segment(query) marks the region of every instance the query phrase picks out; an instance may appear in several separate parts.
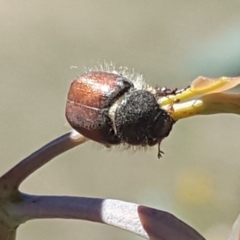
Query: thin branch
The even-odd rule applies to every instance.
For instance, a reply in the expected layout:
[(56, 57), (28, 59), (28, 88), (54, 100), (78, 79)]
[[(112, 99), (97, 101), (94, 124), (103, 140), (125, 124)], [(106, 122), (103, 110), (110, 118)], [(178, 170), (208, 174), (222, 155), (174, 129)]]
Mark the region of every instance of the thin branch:
[(0, 186), (4, 186), (5, 190), (7, 187), (9, 190), (13, 189), (17, 189), (22, 182), (30, 175), (45, 164), (55, 157), (70, 149), (87, 141), (87, 139), (75, 131), (72, 131), (63, 135), (47, 144), (21, 161), (0, 178)]
[(170, 240), (174, 239), (183, 240), (204, 240), (204, 238), (192, 228), (171, 214), (166, 212), (143, 206), (127, 202), (116, 200), (78, 197), (58, 196), (37, 196), (22, 194), (22, 201), (9, 206), (8, 212), (16, 219), (22, 219), (22, 221), (27, 221), (33, 219), (59, 218), (70, 219), (78, 219), (108, 224), (134, 233), (147, 239)]

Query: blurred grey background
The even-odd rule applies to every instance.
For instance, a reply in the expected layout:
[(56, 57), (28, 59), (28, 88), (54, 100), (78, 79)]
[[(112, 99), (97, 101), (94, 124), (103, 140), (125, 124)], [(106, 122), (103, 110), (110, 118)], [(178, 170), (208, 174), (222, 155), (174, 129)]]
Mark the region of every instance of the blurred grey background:
[[(192, 1), (188, 0), (176, 1), (139, 0), (105, 1), (82, 0), (76, 1), (34, 1), (0, 0), (0, 110), (1, 160), (0, 175), (23, 158), (49, 141), (70, 130), (63, 115), (66, 96), (70, 83), (75, 77), (83, 73), (83, 67), (92, 67), (103, 61), (113, 61), (118, 66), (127, 66), (143, 74), (150, 84), (171, 87), (185, 87), (196, 77), (200, 75), (215, 77), (224, 75), (233, 76), (240, 75), (240, 0), (220, 1)], [(165, 154), (161, 160), (156, 159), (157, 148), (136, 152), (116, 150), (109, 151), (95, 143), (89, 142), (60, 156), (36, 172), (22, 185), (21, 190), (29, 193), (40, 194), (73, 195), (120, 199), (146, 205), (168, 211), (172, 213), (198, 230), (208, 239), (226, 239), (232, 225), (240, 210), (239, 116), (225, 114), (203, 117), (195, 117), (178, 122), (168, 138), (161, 144)], [(127, 232), (107, 226), (88, 222), (65, 220), (35, 220), (22, 225), (18, 232), (18, 240), (109, 239), (141, 239)]]

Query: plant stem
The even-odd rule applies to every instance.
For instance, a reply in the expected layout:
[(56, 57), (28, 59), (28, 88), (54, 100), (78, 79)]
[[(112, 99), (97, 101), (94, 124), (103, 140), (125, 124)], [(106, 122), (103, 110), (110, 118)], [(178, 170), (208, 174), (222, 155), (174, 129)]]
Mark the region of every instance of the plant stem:
[(174, 109), (173, 113), (170, 115), (174, 118), (172, 119), (178, 120), (189, 117), (199, 115), (208, 115), (222, 113), (227, 113), (240, 115), (240, 94), (230, 93), (214, 93), (207, 95), (203, 96), (198, 99), (185, 102), (181, 103), (177, 103), (173, 105), (173, 109)]
[(63, 135), (49, 143), (44, 146), (24, 159), (11, 169), (5, 174), (0, 178), (0, 187), (6, 189), (10, 192), (15, 189), (17, 189), (22, 182), (30, 175), (45, 164), (55, 157), (70, 149), (87, 141), (87, 139), (74, 131), (72, 131)]
[(204, 240), (204, 238), (195, 230), (171, 214), (167, 212), (128, 202), (118, 200), (94, 198), (62, 196), (38, 196), (22, 194), (21, 201), (10, 206), (9, 205), (8, 211), (14, 219), (21, 219), (23, 222), (34, 219), (50, 219), (54, 218), (69, 219), (78, 219), (107, 224), (113, 226), (132, 232), (145, 238), (153, 240), (160, 239), (197, 240)]

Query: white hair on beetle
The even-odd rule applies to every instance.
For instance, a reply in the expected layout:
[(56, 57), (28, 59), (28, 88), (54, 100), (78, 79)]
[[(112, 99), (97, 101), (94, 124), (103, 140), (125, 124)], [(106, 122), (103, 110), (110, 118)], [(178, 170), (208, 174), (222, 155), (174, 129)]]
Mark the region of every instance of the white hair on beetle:
[(144, 78), (143, 75), (135, 72), (134, 69), (129, 69), (128, 67), (122, 66), (117, 67), (113, 62), (108, 63), (104, 61), (103, 63), (99, 63), (97, 66), (90, 68), (84, 68), (86, 74), (87, 73), (93, 72), (97, 71), (111, 73), (118, 75), (119, 75), (126, 78), (133, 83), (135, 89), (139, 90), (143, 90), (148, 88), (149, 87)]

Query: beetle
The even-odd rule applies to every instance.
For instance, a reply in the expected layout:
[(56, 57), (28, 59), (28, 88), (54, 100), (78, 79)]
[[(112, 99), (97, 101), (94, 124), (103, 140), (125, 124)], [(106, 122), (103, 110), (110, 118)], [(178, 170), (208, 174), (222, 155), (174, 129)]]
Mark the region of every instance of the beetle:
[(68, 93), (66, 107), (66, 117), (70, 125), (77, 131), (84, 136), (90, 139), (109, 147), (113, 145), (126, 144), (130, 146), (142, 146), (142, 147), (158, 145), (158, 159), (163, 152), (160, 149), (160, 144), (163, 139), (168, 136), (172, 128), (174, 121), (171, 117), (169, 112), (161, 108), (157, 101), (160, 97), (175, 93), (169, 89), (155, 87), (155, 89), (147, 85), (141, 76), (136, 77), (131, 79), (128, 75), (115, 71), (90, 71), (77, 78), (72, 82)]

